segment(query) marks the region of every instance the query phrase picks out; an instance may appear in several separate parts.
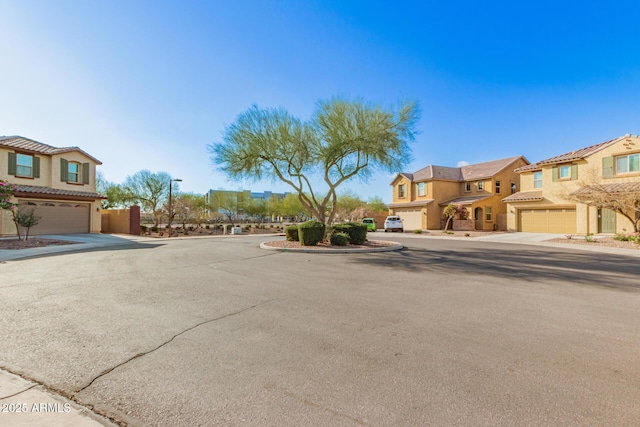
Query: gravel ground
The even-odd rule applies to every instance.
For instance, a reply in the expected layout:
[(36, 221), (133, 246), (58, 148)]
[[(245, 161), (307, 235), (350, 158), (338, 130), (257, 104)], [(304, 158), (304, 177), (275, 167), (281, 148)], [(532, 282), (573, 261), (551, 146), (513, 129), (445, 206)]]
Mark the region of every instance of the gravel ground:
[(593, 242), (589, 242), (584, 239), (584, 237), (572, 237), (571, 239), (567, 238), (561, 238), (548, 240), (547, 242), (558, 243), (599, 246), (618, 248), (629, 249), (640, 249), (640, 245), (633, 242), (627, 241), (618, 241), (611, 237), (594, 237), (595, 241)]
[(76, 244), (76, 242), (48, 239), (33, 237), (26, 240), (18, 240), (17, 237), (11, 237), (13, 238), (0, 239), (0, 249), (11, 250), (15, 250), (56, 245), (61, 245)]

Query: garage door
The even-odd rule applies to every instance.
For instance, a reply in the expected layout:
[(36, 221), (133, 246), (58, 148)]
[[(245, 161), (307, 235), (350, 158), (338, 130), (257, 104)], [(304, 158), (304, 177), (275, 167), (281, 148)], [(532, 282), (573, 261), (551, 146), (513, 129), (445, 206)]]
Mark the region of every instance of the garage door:
[(576, 209), (524, 209), (519, 211), (519, 217), (520, 231), (525, 232), (555, 233), (566, 234), (572, 234), (576, 233)]
[(418, 229), (423, 229), (422, 224), (422, 209), (416, 210), (395, 210), (395, 214), (399, 216), (403, 221), (403, 227), (405, 231), (417, 230)]
[(54, 234), (66, 234), (89, 233), (89, 217), (90, 205), (86, 204), (70, 202), (51, 202), (29, 201), (20, 201), (20, 210), (23, 211), (33, 208), (36, 215), (41, 217), (39, 224), (29, 230), (31, 235)]

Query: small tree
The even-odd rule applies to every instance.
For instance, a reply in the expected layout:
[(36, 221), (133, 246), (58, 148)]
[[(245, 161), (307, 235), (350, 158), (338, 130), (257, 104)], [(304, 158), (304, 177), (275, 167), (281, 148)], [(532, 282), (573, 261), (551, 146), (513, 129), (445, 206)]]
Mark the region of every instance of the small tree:
[[(10, 201), (15, 196), (16, 186), (6, 181), (0, 180), (0, 210), (5, 210), (11, 212), (15, 224), (16, 222), (16, 216), (17, 204)], [(21, 240), (20, 231), (16, 224), (17, 235), (19, 240)]]
[(457, 205), (449, 204), (444, 210), (444, 215), (447, 219), (444, 231), (447, 231), (450, 224), (453, 219), (458, 219), (463, 220), (468, 219), (469, 212), (465, 207), (461, 205)]
[(444, 215), (447, 219), (445, 226), (444, 231), (447, 231), (450, 223), (454, 218), (456, 214), (456, 209), (454, 205), (453, 204), (449, 204), (444, 210)]
[(381, 197), (377, 196), (371, 198), (367, 201), (366, 210), (370, 212), (385, 212), (389, 211), (387, 206), (384, 202)]
[(575, 191), (569, 195), (570, 199), (584, 204), (602, 209), (608, 209), (619, 213), (630, 221), (636, 234), (640, 231), (640, 183), (633, 183), (606, 184), (596, 184), (586, 185)]
[[(27, 212), (17, 210), (14, 215), (14, 220), (17, 230), (21, 226), (26, 229), (25, 237), (24, 241), (28, 240), (30, 228), (37, 225), (40, 221), (42, 217), (35, 215), (35, 209), (32, 209)], [(21, 236), (18, 234), (19, 240)]]
[[(126, 177), (123, 188), (127, 196), (133, 201), (141, 203), (144, 209), (153, 213), (155, 226), (158, 227), (163, 204), (167, 200), (169, 191), (171, 176), (165, 172), (160, 172), (154, 173), (148, 170), (143, 170)], [(178, 183), (173, 183), (173, 191), (179, 192)]]

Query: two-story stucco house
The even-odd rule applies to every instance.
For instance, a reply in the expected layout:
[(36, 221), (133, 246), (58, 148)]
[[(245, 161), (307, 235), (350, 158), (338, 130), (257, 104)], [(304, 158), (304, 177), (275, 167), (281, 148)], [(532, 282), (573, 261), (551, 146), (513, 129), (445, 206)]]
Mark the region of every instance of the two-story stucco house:
[(445, 207), (450, 204), (465, 206), (474, 222), (476, 230), (485, 230), (506, 229), (506, 204), (501, 201), (505, 195), (515, 193), (518, 189), (518, 174), (513, 171), (530, 163), (522, 156), (508, 158), (459, 167), (447, 167), (431, 165), (412, 173), (399, 173), (391, 183), (393, 190), (392, 202), (389, 206), (390, 214), (400, 215), (405, 230), (428, 229), (440, 229)]
[(574, 234), (632, 232), (634, 227), (627, 218), (611, 210), (603, 209), (576, 202), (572, 194), (595, 184), (599, 186), (617, 191), (635, 183), (640, 183), (640, 136), (627, 135), (560, 155), (525, 166), (516, 170), (520, 175), (521, 191), (503, 199), (507, 203), (508, 215), (508, 230), (513, 231), (540, 232)]
[[(101, 165), (100, 161), (77, 147), (58, 148), (19, 136), (0, 136), (0, 179), (17, 185), (16, 197), (13, 202), (18, 203), (21, 209), (35, 209), (35, 214), (41, 217), (40, 223), (31, 229), (31, 234), (99, 233), (101, 228), (101, 211), (100, 202), (103, 197), (96, 192), (96, 165)], [(16, 231), (11, 214), (3, 211), (0, 215), (0, 236), (15, 235)]]

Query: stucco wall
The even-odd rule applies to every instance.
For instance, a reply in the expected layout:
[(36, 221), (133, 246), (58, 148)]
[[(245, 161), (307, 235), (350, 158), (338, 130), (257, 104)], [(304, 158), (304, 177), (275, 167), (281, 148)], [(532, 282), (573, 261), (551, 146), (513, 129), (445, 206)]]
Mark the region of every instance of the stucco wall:
[[(577, 163), (578, 176), (576, 180), (563, 180), (553, 181), (553, 165), (542, 166), (542, 188), (534, 188), (534, 171), (520, 173), (520, 184), (522, 192), (535, 191), (542, 191), (543, 201), (531, 202), (510, 203), (507, 208), (507, 224), (510, 231), (517, 230), (518, 209), (569, 207), (576, 207), (576, 230), (577, 234), (598, 233), (598, 213), (597, 208), (570, 201), (569, 194), (583, 186), (598, 183), (603, 184), (640, 181), (640, 172), (617, 175), (609, 179), (603, 179), (602, 166), (603, 158), (613, 156), (632, 154), (640, 152), (640, 138), (634, 137), (628, 137), (582, 160), (567, 163)], [(631, 222), (618, 213), (616, 219), (616, 232), (634, 231)]]

